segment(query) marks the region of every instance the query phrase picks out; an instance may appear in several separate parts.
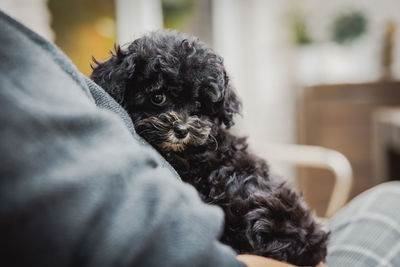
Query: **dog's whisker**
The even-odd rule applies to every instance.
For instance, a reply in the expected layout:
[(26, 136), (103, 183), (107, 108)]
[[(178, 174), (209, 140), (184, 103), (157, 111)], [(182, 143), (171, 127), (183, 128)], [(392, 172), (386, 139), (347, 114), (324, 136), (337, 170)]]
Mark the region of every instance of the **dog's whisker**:
[(175, 112), (170, 112), (171, 117), (176, 121), (179, 121), (180, 120), (178, 114)]
[(152, 122), (151, 121), (151, 125), (156, 129), (160, 131), (161, 131), (165, 130), (161, 128), (163, 127), (160, 127)]

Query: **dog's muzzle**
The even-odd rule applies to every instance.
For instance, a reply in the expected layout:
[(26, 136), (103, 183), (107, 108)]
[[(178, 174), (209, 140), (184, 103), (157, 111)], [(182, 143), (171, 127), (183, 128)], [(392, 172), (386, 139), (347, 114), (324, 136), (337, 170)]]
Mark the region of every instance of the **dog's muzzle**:
[(186, 116), (171, 110), (170, 112), (163, 113), (155, 116), (151, 116), (134, 122), (136, 131), (151, 144), (158, 147), (164, 151), (183, 151), (188, 146), (199, 146), (204, 144), (212, 137), (210, 133), (211, 131), (212, 122), (206, 118), (197, 116)]
[(173, 130), (176, 137), (176, 138), (181, 139), (183, 139), (187, 137), (189, 132), (188, 128), (185, 124), (179, 123), (178, 123), (173, 126)]

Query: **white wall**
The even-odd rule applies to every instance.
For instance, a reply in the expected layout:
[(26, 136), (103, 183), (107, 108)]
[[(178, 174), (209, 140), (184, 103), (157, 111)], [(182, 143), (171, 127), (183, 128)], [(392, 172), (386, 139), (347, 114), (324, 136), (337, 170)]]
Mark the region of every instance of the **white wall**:
[(0, 0), (0, 9), (6, 13), (41, 35), (42, 36), (50, 40), (54, 40), (54, 35), (50, 27), (50, 21), (51, 17), (47, 7), (47, 0)]
[(162, 15), (161, 0), (116, 0), (117, 32), (117, 36), (119, 44), (124, 44), (132, 41), (140, 37), (149, 31), (160, 29), (163, 27)]
[[(293, 50), (290, 44), (290, 36), (287, 24), (287, 1), (239, 0), (214, 0), (213, 4), (214, 40), (213, 45), (216, 51), (224, 57), (226, 66), (232, 78), (234, 84), (243, 102), (243, 118), (239, 119), (235, 130), (244, 135), (248, 135), (251, 147), (259, 154), (268, 157), (264, 152), (263, 146), (270, 143), (293, 143), (295, 139), (295, 117), (294, 110), (295, 96), (293, 92), (292, 77), (292, 65)], [(276, 172), (284, 177), (293, 176), (290, 168), (277, 167)], [(273, 167), (279, 166), (273, 163)]]
[(252, 143), (263, 142), (292, 142), (294, 137), (293, 104), (294, 98), (291, 85), (291, 65), (292, 51), (290, 47), (289, 36), (285, 23), (286, 4), (282, 1), (244, 0), (214, 0), (214, 28), (213, 45), (216, 51), (224, 57), (226, 65), (239, 94), (244, 102), (243, 117), (238, 130), (246, 134), (251, 134), (250, 138)]
[[(382, 40), (385, 30), (386, 23), (391, 20), (397, 24), (397, 30), (394, 50), (396, 59), (393, 66), (394, 76), (400, 79), (400, 1), (396, 0), (338, 0), (332, 1), (310, 0), (289, 0), (291, 7), (295, 7), (303, 13), (307, 20), (310, 32), (316, 41), (313, 49), (309, 49), (303, 57), (309, 57), (305, 60), (310, 64), (301, 64), (299, 71), (309, 68), (309, 72), (314, 72), (306, 74), (304, 82), (309, 84), (316, 83), (324, 83), (357, 82), (375, 81), (380, 78), (380, 59), (382, 44)], [(367, 33), (352, 44), (344, 46), (329, 42), (331, 38), (331, 28), (334, 20), (339, 14), (356, 10), (363, 12), (368, 20)], [(310, 58), (312, 53), (314, 58)]]

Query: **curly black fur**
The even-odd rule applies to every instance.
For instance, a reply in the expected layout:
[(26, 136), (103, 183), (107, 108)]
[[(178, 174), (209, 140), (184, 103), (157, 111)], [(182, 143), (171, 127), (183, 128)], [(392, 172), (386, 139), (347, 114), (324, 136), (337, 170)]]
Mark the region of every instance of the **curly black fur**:
[(183, 180), (195, 186), (204, 201), (221, 206), (225, 213), (225, 226), (221, 241), (231, 246), (239, 253), (248, 253), (266, 256), (298, 265), (315, 265), (326, 258), (326, 247), (329, 234), (322, 231), (300, 196), (288, 185), (271, 178), (266, 162), (249, 152), (245, 138), (240, 138), (230, 133), (228, 129), (233, 123), (232, 116), (239, 111), (241, 104), (232, 87), (224, 67), (222, 58), (214, 53), (209, 47), (195, 38), (177, 32), (157, 31), (136, 40), (124, 50), (117, 46), (109, 59), (103, 62), (96, 62), (91, 78), (102, 87), (128, 111), (134, 123), (136, 131), (157, 149), (179, 173)]

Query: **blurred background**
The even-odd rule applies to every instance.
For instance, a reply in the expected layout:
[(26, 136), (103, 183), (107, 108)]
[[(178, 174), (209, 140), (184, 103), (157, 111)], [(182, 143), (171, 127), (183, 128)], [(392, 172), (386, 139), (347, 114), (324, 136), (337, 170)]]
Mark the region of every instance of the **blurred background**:
[[(92, 56), (100, 60), (106, 59), (115, 42), (122, 44), (132, 41), (148, 31), (163, 28), (176, 29), (197, 36), (224, 57), (226, 66), (239, 95), (244, 102), (242, 116), (238, 118), (234, 131), (249, 136), (250, 147), (270, 162), (274, 173), (297, 184), (304, 193), (306, 200), (320, 214), (325, 214), (336, 176), (340, 173), (341, 163), (329, 163), (323, 168), (316, 168), (318, 164), (301, 164), (309, 157), (315, 157), (311, 161), (331, 161), (330, 153), (314, 153), (307, 148), (326, 148), (339, 153), (350, 162), (352, 182), (350, 198), (378, 183), (400, 178), (400, 82), (400, 12), (400, 1), (393, 0), (354, 0), (321, 1), (317, 0), (82, 0), (1, 0), (0, 8), (58, 45), (73, 61), (84, 74), (91, 75), (90, 65)], [(307, 146), (296, 147), (291, 144), (302, 144)]]

